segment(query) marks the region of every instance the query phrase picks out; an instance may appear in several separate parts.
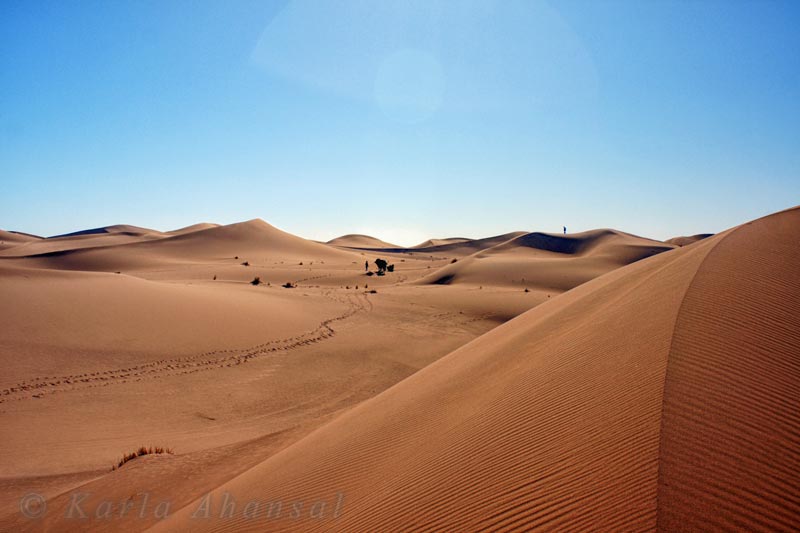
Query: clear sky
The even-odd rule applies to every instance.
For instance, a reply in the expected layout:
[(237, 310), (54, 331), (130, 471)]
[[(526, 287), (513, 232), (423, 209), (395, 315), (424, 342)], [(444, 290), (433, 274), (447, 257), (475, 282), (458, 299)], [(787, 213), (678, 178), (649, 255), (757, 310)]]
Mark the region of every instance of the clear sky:
[(121, 222), (167, 230), (202, 221), (229, 223), (257, 217), (303, 237), (326, 240), (344, 233), (366, 233), (401, 244), (413, 244), (429, 237), (480, 237), (516, 230), (575, 231), (607, 226), (654, 238), (717, 231), (800, 202), (800, 1), (614, 1), (414, 0), (372, 2), (360, 0), (229, 1), (0, 1), (0, 228), (50, 235)]

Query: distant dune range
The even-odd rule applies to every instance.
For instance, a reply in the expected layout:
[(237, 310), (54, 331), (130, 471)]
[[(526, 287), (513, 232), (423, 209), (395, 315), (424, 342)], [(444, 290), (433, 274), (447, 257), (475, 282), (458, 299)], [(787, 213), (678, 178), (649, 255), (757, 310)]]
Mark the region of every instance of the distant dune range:
[(796, 489), (800, 484), (800, 284), (798, 277), (800, 210), (795, 209), (740, 226), (689, 248), (663, 254), (602, 276), (497, 328), (346, 413), (300, 441), (220, 487), (212, 496), (220, 503), (225, 492), (238, 501), (277, 495), (291, 501), (311, 501), (340, 492), (346, 496), (344, 513), (336, 520), (248, 520), (237, 515), (225, 520), (191, 520), (192, 505), (154, 528), (158, 530), (258, 530), (269, 524), (270, 529), (365, 531), (414, 529), (458, 531), (491, 530), (793, 530), (800, 515)]
[[(113, 234), (97, 237), (93, 234), (71, 236), (66, 243), (60, 242), (63, 238), (49, 239), (7, 249), (0, 252), (0, 257), (13, 257), (24, 258), (27, 265), (39, 267), (91, 271), (113, 271), (236, 257), (265, 259), (271, 257), (278, 257), (282, 259), (338, 259), (343, 260), (350, 257), (349, 253), (286, 233), (259, 219), (225, 226), (203, 225), (193, 231), (188, 228), (166, 235), (159, 232), (107, 232)], [(86, 243), (75, 239), (86, 239)]]
[[(800, 208), (794, 208), (719, 233), (655, 241), (606, 228), (569, 235), (517, 232), (480, 239), (432, 239), (408, 249), (355, 233), (322, 244), (286, 233), (259, 219), (223, 226), (205, 223), (167, 232), (120, 224), (47, 239), (15, 232), (0, 231), (0, 428), (0, 531), (35, 530), (291, 531), (502, 530), (725, 530), (792, 531), (800, 519), (800, 294)], [(91, 493), (85, 505), (133, 500), (143, 493), (172, 502), (170, 517), (162, 521), (148, 513), (77, 522), (64, 517), (75, 492)], [(111, 473), (110, 464), (141, 445), (172, 446), (177, 455), (138, 458)], [(47, 497), (47, 516), (32, 521), (20, 515), (18, 498), (33, 491)], [(246, 503), (252, 500), (285, 502), (279, 516), (243, 516)], [(363, 266), (381, 256), (396, 266), (384, 276), (368, 275)], [(190, 518), (211, 491), (212, 518)], [(218, 518), (225, 498), (237, 502), (231, 517)], [(299, 517), (293, 516), (291, 502), (306, 502)], [(313, 502), (323, 502), (319, 518), (310, 517)]]
[(514, 237), (507, 241), (482, 250), (441, 269), (422, 279), (419, 283), (439, 284), (470, 283), (474, 285), (503, 286), (513, 286), (560, 292), (566, 291), (598, 276), (622, 266), (671, 249), (670, 245), (611, 230), (596, 230), (572, 235), (529, 233)]

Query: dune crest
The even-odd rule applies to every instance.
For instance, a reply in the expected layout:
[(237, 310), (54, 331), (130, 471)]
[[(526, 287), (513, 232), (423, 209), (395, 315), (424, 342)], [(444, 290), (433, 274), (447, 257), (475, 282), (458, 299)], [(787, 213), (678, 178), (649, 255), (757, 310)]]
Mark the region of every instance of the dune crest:
[(386, 242), (371, 236), (359, 234), (347, 234), (328, 241), (326, 244), (335, 246), (339, 246), (351, 248), (377, 249), (396, 248), (400, 248), (400, 246)]
[(473, 239), (454, 237), (456, 238), (429, 239), (412, 247), (413, 248), (428, 248), (452, 244), (463, 243), (471, 241)]
[(713, 236), (715, 234), (697, 234), (690, 236), (684, 236), (676, 237), (668, 239), (664, 242), (678, 246), (682, 247), (687, 246), (696, 242)]

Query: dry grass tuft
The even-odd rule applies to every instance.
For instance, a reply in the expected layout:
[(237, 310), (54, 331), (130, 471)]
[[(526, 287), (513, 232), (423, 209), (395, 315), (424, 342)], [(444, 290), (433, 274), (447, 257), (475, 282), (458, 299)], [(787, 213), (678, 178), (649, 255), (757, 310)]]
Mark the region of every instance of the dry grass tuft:
[(139, 449), (133, 452), (124, 454), (118, 463), (118, 464), (112, 467), (112, 471), (113, 471), (121, 467), (126, 463), (138, 457), (146, 455), (171, 454), (174, 454), (172, 448), (156, 446), (157, 447), (149, 447), (141, 446)]

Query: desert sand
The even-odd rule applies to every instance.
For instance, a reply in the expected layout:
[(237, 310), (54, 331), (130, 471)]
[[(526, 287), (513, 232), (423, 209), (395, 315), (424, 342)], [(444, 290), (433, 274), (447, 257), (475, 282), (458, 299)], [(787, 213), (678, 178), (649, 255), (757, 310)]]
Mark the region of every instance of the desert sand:
[[(800, 209), (794, 208), (716, 234), (657, 241), (608, 229), (565, 235), (521, 231), (480, 239), (433, 239), (406, 249), (366, 235), (347, 235), (322, 244), (291, 235), (259, 219), (223, 226), (207, 223), (164, 232), (120, 224), (48, 239), (5, 231), (0, 234), (0, 364), (0, 530), (318, 531), (635, 530), (794, 530), (800, 520), (800, 275)], [(142, 446), (168, 446), (174, 453), (143, 455), (112, 470), (122, 456)], [(393, 272), (374, 276), (378, 256), (394, 265)]]

